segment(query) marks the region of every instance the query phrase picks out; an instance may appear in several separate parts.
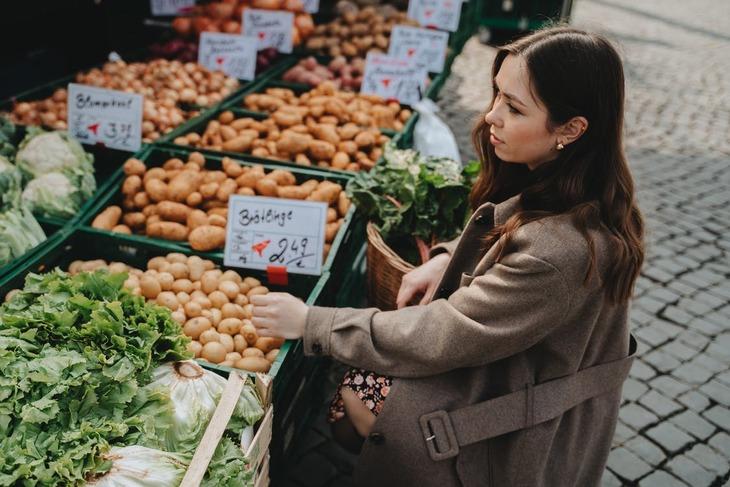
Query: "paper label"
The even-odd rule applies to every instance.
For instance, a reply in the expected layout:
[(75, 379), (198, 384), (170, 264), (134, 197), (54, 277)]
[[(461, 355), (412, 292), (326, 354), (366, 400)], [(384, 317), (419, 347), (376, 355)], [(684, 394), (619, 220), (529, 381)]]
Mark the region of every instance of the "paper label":
[(224, 257), (224, 265), (229, 266), (264, 270), (270, 266), (284, 266), (289, 273), (320, 275), (322, 271), (323, 254), (328, 205), (323, 202), (306, 201), (252, 196), (233, 195), (229, 201), (229, 215), (227, 227), (227, 236)]
[(189, 12), (195, 5), (195, 0), (150, 0), (150, 7), (152, 15), (157, 16), (174, 16), (183, 14)]
[(245, 36), (250, 37), (255, 37), (257, 41), (257, 49), (259, 50), (272, 47), (283, 53), (291, 53), (293, 48), (292, 37), (292, 31), (294, 20), (294, 14), (290, 12), (280, 11), (273, 11), (247, 8), (243, 11), (242, 28)]
[(449, 34), (443, 31), (397, 25), (392, 30), (388, 55), (398, 58), (415, 61), (416, 65), (434, 73), (440, 73), (444, 67)]
[(319, 0), (304, 0), (304, 11), (311, 14), (316, 13), (319, 11)]
[(257, 44), (255, 40), (251, 38), (233, 34), (201, 32), (198, 54), (198, 63), (213, 71), (222, 71), (227, 74), (242, 80), (251, 80), (255, 78)]
[(89, 144), (101, 143), (110, 148), (135, 152), (141, 147), (142, 135), (143, 99), (141, 94), (130, 93), (94, 87), (80, 84), (70, 83), (68, 87), (68, 108), (67, 121), (70, 134), (82, 143)]
[(403, 104), (411, 105), (419, 101), (425, 92), (428, 73), (425, 68), (417, 66), (416, 62), (371, 52), (367, 54), (361, 93), (378, 95), (387, 100), (394, 99)]
[(454, 32), (458, 29), (462, 4), (461, 0), (409, 0), (408, 17), (416, 20), (421, 26)]

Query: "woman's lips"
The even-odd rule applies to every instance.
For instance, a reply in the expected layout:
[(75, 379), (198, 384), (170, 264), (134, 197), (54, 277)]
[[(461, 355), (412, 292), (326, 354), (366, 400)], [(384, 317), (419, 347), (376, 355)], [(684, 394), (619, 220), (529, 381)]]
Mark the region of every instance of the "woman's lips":
[(490, 133), (490, 142), (495, 146), (503, 144), (504, 142), (496, 137), (495, 135)]

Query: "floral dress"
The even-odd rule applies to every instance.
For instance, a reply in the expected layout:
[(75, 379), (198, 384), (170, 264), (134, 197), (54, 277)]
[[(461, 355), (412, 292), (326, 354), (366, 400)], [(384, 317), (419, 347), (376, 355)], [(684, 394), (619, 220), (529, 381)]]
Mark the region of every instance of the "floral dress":
[(356, 369), (354, 368), (347, 371), (332, 400), (330, 405), (328, 418), (329, 422), (334, 422), (338, 420), (344, 412), (344, 406), (341, 393), (342, 387), (347, 387), (353, 390), (360, 399), (376, 417), (382, 409), (384, 401), (389, 393), (393, 378), (391, 377), (380, 375), (374, 372), (363, 369)]

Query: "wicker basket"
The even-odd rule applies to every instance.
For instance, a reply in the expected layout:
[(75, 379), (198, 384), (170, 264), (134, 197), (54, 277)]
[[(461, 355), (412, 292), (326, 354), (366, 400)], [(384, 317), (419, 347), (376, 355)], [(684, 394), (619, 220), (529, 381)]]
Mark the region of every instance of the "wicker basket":
[(368, 246), (367, 251), (367, 277), (368, 297), (370, 305), (386, 311), (396, 309), (396, 299), (403, 275), (412, 270), (414, 266), (397, 255), (385, 242), (374, 224), (368, 222), (367, 227)]

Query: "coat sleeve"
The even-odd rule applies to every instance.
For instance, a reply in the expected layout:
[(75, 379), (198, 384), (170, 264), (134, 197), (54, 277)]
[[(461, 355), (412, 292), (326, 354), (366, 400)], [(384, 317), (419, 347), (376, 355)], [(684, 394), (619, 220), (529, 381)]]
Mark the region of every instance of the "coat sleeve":
[(346, 364), (398, 377), (420, 377), (434, 375), (454, 369), (484, 365), (521, 352), (537, 343), (565, 320), (564, 315), (570, 309), (571, 291), (560, 271), (550, 263), (525, 253), (511, 253), (485, 274), (475, 277), (469, 285), (460, 288), (447, 299), (440, 299), (426, 305), (408, 307), (395, 311), (382, 312), (375, 309), (332, 308), (312, 307), (309, 312), (304, 337), (304, 349), (307, 354), (328, 354)]

